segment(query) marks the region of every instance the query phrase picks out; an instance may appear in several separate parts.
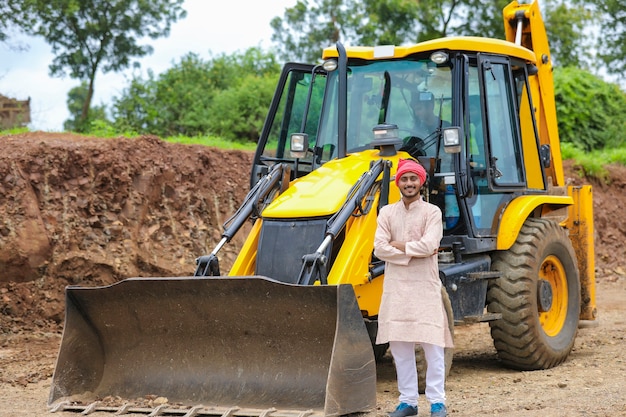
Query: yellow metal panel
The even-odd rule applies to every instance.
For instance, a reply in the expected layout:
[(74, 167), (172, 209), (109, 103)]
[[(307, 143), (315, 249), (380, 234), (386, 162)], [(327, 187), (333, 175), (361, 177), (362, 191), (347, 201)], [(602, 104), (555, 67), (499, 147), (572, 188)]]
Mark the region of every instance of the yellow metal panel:
[(550, 144), (552, 159), (552, 164), (548, 170), (554, 185), (559, 186), (564, 186), (564, 177), (562, 165), (553, 83), (553, 70), (548, 39), (544, 24), (537, 1), (533, 1), (529, 4), (519, 4), (516, 0), (503, 9), (506, 39), (511, 42), (515, 42), (516, 34), (515, 16), (519, 12), (523, 12), (526, 20), (520, 39), (521, 47), (532, 48), (537, 58), (536, 63), (538, 70), (537, 76), (531, 77), (533, 100), (533, 104), (537, 109), (536, 116), (542, 144)]
[(259, 218), (254, 224), (243, 245), (228, 275), (233, 276), (245, 276), (254, 275), (257, 253), (258, 243), (262, 222)]
[[(304, 218), (328, 216), (337, 212), (342, 206), (349, 191), (362, 175), (369, 170), (371, 162), (380, 159), (379, 150), (367, 150), (346, 158), (331, 160), (311, 173), (292, 182), (287, 190), (273, 201), (263, 212), (263, 218)], [(392, 174), (395, 171), (399, 157), (408, 158), (408, 154), (403, 152), (391, 157), (382, 158), (393, 162)]]
[[(375, 231), (377, 226), (377, 207), (380, 194), (377, 194), (371, 209), (367, 215), (352, 218), (346, 226), (345, 237), (328, 278), (328, 284), (350, 284), (354, 286), (355, 292), (360, 310), (366, 312), (370, 316), (378, 314), (381, 292), (370, 291), (372, 284), (369, 280), (369, 266), (373, 252)], [(382, 282), (382, 277), (377, 280)]]
[[(427, 41), (407, 46), (393, 46), (393, 56), (377, 56), (377, 47), (346, 47), (346, 53), (349, 58), (359, 58), (369, 60), (397, 58), (403, 58), (412, 54), (428, 51), (443, 50), (459, 50), (471, 52), (476, 52), (498, 54), (517, 57), (529, 62), (535, 62), (536, 58), (534, 53), (525, 47), (519, 46), (504, 40), (465, 36), (449, 37)], [(336, 47), (330, 47), (323, 50), (322, 58), (326, 59), (339, 56)]]
[[(543, 178), (538, 149), (533, 122), (532, 115), (528, 100), (522, 99), (520, 106), (520, 125), (521, 129), (524, 163), (528, 188), (541, 190), (546, 188)], [(525, 88), (521, 97), (527, 97)]]
[(542, 205), (568, 206), (574, 203), (573, 198), (569, 196), (536, 195), (530, 196), (521, 196), (511, 201), (506, 207), (500, 217), (497, 238), (497, 250), (508, 250), (516, 240), (523, 224), (530, 214), (538, 207)]
[(573, 197), (575, 204), (569, 207), (569, 216), (566, 224), (569, 231), (569, 236), (574, 248), (577, 257), (580, 276), (581, 288), (581, 308), (580, 319), (587, 320), (595, 320), (597, 316), (595, 284), (595, 261), (592, 187), (589, 184), (584, 186), (572, 186), (568, 187), (568, 193)]
[(287, 190), (273, 201), (263, 212), (263, 218), (306, 218), (332, 215), (340, 209), (349, 191), (363, 173), (369, 170), (370, 162), (378, 158), (375, 154), (379, 151), (370, 151), (356, 157), (334, 159), (307, 175), (292, 182)]
[(371, 281), (361, 285), (355, 285), (354, 288), (360, 310), (367, 316), (370, 317), (378, 315), (380, 306), (381, 297), (383, 290), (384, 276), (379, 276)]
[(373, 205), (371, 210), (367, 215), (354, 218), (351, 218), (346, 226), (345, 237), (335, 261), (334, 266), (328, 277), (329, 284), (350, 284), (354, 285), (363, 284), (368, 281), (368, 266), (371, 259), (373, 248), (374, 235), (376, 228), (376, 205)]
[[(377, 193), (372, 204), (372, 208), (367, 215), (353, 218), (349, 221), (346, 227), (345, 239), (335, 260), (333, 269), (328, 277), (329, 284), (337, 284), (348, 283), (353, 285), (360, 310), (368, 316), (374, 316), (378, 314), (380, 305), (380, 300), (384, 278), (382, 276), (370, 281), (369, 268), (373, 249), (375, 232), (377, 225), (377, 208), (379, 203), (380, 193)], [(394, 178), (400, 158), (405, 159), (411, 157), (406, 152), (400, 152), (396, 155), (383, 158), (392, 161), (388, 204), (392, 204), (400, 200), (400, 193), (395, 183)]]

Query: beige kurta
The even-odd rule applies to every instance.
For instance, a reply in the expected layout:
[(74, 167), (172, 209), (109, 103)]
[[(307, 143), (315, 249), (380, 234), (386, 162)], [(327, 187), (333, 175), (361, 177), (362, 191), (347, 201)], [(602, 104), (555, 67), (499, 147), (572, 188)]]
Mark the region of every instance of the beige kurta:
[[(442, 298), (436, 250), (439, 246), (443, 231), (441, 210), (436, 206), (420, 199), (411, 204), (407, 210), (403, 201), (385, 206), (381, 210), (378, 217), (378, 225), (375, 237), (375, 255), (386, 263), (382, 298), (378, 319), (378, 331), (376, 343), (381, 344), (391, 341), (401, 341), (433, 344), (444, 347), (454, 347)], [(406, 254), (393, 247), (388, 243), (395, 240), (406, 242)]]

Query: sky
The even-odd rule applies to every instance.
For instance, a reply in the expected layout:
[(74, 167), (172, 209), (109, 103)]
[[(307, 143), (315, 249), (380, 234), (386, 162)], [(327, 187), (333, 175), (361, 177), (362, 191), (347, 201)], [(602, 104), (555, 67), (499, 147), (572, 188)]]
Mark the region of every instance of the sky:
[[(231, 0), (227, 1), (209, 0), (185, 0), (183, 7), (187, 12), (187, 17), (173, 24), (168, 37), (145, 41), (154, 48), (152, 54), (138, 60), (141, 65), (141, 74), (146, 75), (148, 68), (159, 74), (170, 68), (189, 52), (197, 53), (204, 61), (222, 53), (242, 52), (251, 47), (270, 48), (272, 31), (269, 23), (275, 16), (283, 17), (286, 8), (294, 6), (297, 0)], [(70, 117), (67, 107), (67, 95), (70, 89), (80, 85), (77, 79), (50, 77), (48, 67), (54, 57), (50, 46), (40, 39), (12, 33), (9, 43), (0, 43), (0, 94), (20, 100), (31, 99), (31, 130), (62, 131), (64, 121)], [(120, 72), (98, 73), (95, 80), (95, 92), (92, 105), (110, 104), (112, 98), (120, 95), (132, 78), (133, 68)], [(29, 46), (27, 51), (17, 51), (15, 45)]]

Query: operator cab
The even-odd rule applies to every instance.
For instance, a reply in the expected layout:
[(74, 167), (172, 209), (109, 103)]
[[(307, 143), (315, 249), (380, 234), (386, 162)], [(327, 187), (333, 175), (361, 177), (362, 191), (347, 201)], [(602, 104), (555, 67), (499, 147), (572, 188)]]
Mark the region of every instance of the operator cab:
[(444, 245), (458, 243), (466, 253), (481, 252), (495, 247), (499, 215), (508, 202), (528, 188), (544, 190), (547, 186), (544, 170), (545, 157), (539, 155), (539, 146), (522, 147), (522, 136), (530, 136), (529, 143), (538, 142), (531, 99), (529, 78), (531, 71), (524, 62), (513, 58), (476, 52), (441, 50), (420, 51), (400, 57), (389, 56), (370, 59), (348, 56), (345, 92), (340, 91), (341, 77), (337, 59), (332, 57), (320, 65), (286, 64), (257, 148), (251, 180), (252, 185), (276, 163), (285, 162), (291, 165), (292, 179), (304, 176), (329, 161), (373, 148), (373, 128), (383, 124), (397, 125), (402, 142), (396, 148), (428, 165), (430, 179), (426, 195), (431, 202), (439, 206), (444, 214)]

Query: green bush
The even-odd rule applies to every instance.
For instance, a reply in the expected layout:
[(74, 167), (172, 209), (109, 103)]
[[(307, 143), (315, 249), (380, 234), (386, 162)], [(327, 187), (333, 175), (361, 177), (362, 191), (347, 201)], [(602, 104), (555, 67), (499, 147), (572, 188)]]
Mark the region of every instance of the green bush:
[(115, 126), (121, 130), (129, 130), (162, 136), (189, 136), (218, 135), (233, 140), (257, 140), (280, 72), (280, 67), (271, 53), (265, 53), (258, 48), (251, 48), (244, 52), (227, 55), (223, 54), (206, 61), (192, 53), (186, 54), (176, 65), (156, 77), (149, 71), (147, 80), (136, 77), (120, 97), (114, 99), (113, 114)]
[(555, 95), (560, 138), (562, 142), (568, 142), (585, 151), (599, 150), (609, 148), (617, 148), (626, 143), (626, 95), (617, 85), (608, 83), (586, 71), (570, 67), (556, 69), (554, 73)]
[(122, 136), (129, 138), (139, 136), (135, 131), (129, 130), (125, 130), (121, 131), (113, 124), (106, 120), (98, 119), (91, 122), (88, 130), (84, 133), (88, 135), (97, 137), (102, 138), (112, 138)]
[(260, 135), (277, 81), (277, 76), (271, 75), (262, 76), (248, 75), (239, 84), (225, 90), (215, 97), (212, 107), (212, 116), (209, 121), (208, 126), (210, 131), (229, 140), (242, 142), (249, 141), (256, 143)]

